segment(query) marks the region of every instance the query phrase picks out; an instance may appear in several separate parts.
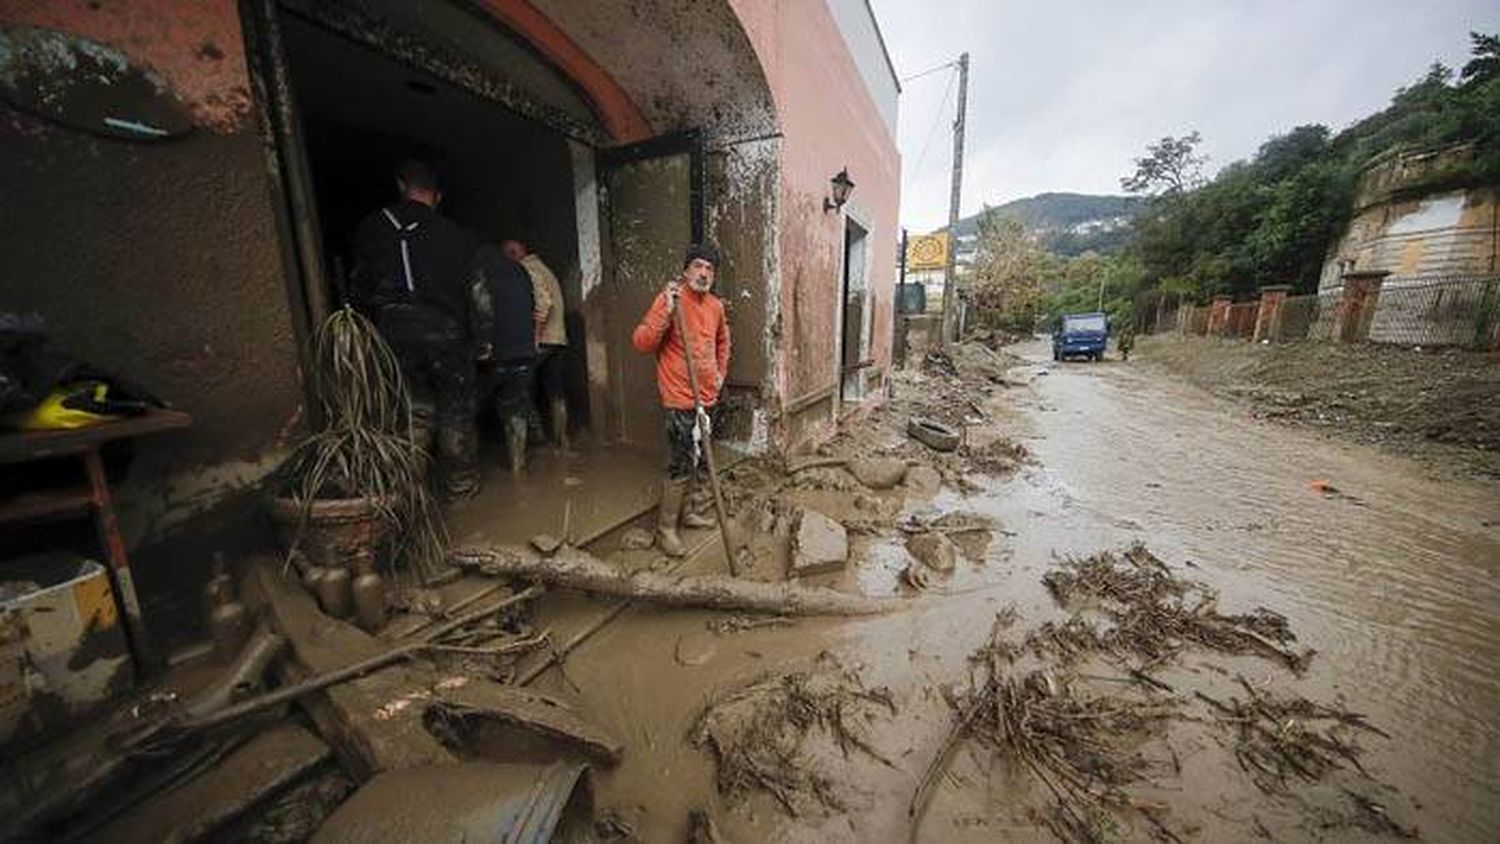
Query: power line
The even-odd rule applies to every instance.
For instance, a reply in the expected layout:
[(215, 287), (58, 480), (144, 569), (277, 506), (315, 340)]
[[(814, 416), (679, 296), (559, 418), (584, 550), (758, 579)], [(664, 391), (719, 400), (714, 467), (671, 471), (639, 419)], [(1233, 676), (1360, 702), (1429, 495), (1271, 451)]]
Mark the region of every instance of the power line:
[(957, 60), (944, 63), (906, 77), (898, 81), (903, 84), (947, 68), (953, 67), (957, 65)]
[[(942, 122), (946, 112), (947, 103), (957, 77), (956, 74), (950, 77), (941, 102), (920, 152), (916, 163), (908, 173), (907, 177), (902, 186), (902, 193), (905, 194), (906, 190), (917, 176), (930, 148), (938, 127)], [(951, 62), (941, 67), (954, 67), (957, 62)]]

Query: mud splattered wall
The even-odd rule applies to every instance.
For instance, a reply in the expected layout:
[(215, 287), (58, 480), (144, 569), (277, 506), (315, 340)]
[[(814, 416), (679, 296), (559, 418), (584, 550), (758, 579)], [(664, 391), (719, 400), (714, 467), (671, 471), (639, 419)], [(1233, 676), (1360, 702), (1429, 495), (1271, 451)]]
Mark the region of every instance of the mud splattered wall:
[[(845, 50), (839, 28), (822, 2), (766, 4), (737, 0), (733, 4), (762, 61), (772, 91), (782, 132), (778, 247), (780, 271), (779, 298), (773, 331), (779, 333), (775, 391), (786, 405), (805, 408), (782, 417), (777, 435), (785, 446), (824, 435), (832, 425), (839, 376), (837, 354), (844, 221), (841, 214), (822, 209), (831, 177), (845, 166), (856, 185), (854, 196), (871, 217), (869, 277), (874, 306), (871, 354), (875, 362), (872, 383), (878, 383), (890, 366), (899, 189), (899, 158), (894, 141), (851, 56)], [(824, 392), (829, 399), (805, 403)]]
[(116, 489), (147, 615), (160, 634), (195, 615), (168, 612), (192, 593), (212, 543), (231, 546), (254, 539), (254, 505), (248, 490), (273, 462), (278, 433), (296, 413), (300, 392), (288, 302), (273, 220), (265, 152), (254, 115), (236, 2), (228, 0), (198, 2), (79, 0), (0, 0), (0, 25), (57, 29), (119, 50), (134, 64), (156, 74), (191, 113), (196, 128), (184, 138), (148, 144), (106, 139), (40, 120), (0, 105), (0, 143), (9, 213), (0, 233), (0, 250), (6, 257), (0, 292), (4, 309), (42, 313), (58, 339), (77, 355), (138, 382), (196, 417), (193, 429), (140, 441), (127, 480)]

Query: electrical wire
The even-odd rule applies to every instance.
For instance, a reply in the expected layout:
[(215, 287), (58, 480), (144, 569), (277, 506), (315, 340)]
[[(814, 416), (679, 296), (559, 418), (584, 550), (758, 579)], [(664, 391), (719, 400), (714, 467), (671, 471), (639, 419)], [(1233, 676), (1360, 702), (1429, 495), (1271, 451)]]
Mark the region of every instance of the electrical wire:
[[(941, 102), (920, 152), (916, 163), (908, 173), (902, 184), (902, 194), (906, 193), (912, 182), (920, 172), (921, 168), (930, 149), (938, 127), (943, 122), (949, 97), (953, 92), (953, 88), (957, 77), (956, 74), (950, 77)], [(944, 67), (954, 67), (957, 63), (950, 63)]]
[(906, 83), (944, 69), (956, 66), (959, 62), (955, 60), (944, 63), (900, 79), (899, 83), (904, 85)]

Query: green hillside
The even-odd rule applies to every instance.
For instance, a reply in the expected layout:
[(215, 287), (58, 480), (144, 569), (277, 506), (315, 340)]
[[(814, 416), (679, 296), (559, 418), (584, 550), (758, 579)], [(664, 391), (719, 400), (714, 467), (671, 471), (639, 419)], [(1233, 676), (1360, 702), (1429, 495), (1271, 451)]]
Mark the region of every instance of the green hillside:
[(1130, 222), (1145, 204), (1143, 198), (1131, 196), (1094, 195), (1063, 192), (1050, 192), (1009, 202), (959, 220), (956, 229), (960, 238), (978, 234), (980, 218), (987, 214), (1019, 221), (1046, 249), (1060, 255), (1073, 256), (1087, 252), (1114, 253), (1123, 248), (1129, 239)]

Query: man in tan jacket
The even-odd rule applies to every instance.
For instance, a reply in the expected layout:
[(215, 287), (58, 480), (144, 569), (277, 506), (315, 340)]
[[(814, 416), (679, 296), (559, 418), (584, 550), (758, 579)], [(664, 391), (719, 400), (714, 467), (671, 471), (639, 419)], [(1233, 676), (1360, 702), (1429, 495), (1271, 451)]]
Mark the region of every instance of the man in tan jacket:
[(555, 275), (536, 254), (532, 253), (526, 243), (518, 239), (507, 239), (501, 245), (502, 252), (525, 269), (532, 282), (533, 302), (533, 318), (536, 330), (537, 353), (535, 371), (536, 399), (538, 414), (545, 419), (549, 409), (553, 441), (565, 452), (569, 451), (567, 409), (565, 391), (565, 352), (567, 345), (565, 322), (565, 304), (560, 284)]

